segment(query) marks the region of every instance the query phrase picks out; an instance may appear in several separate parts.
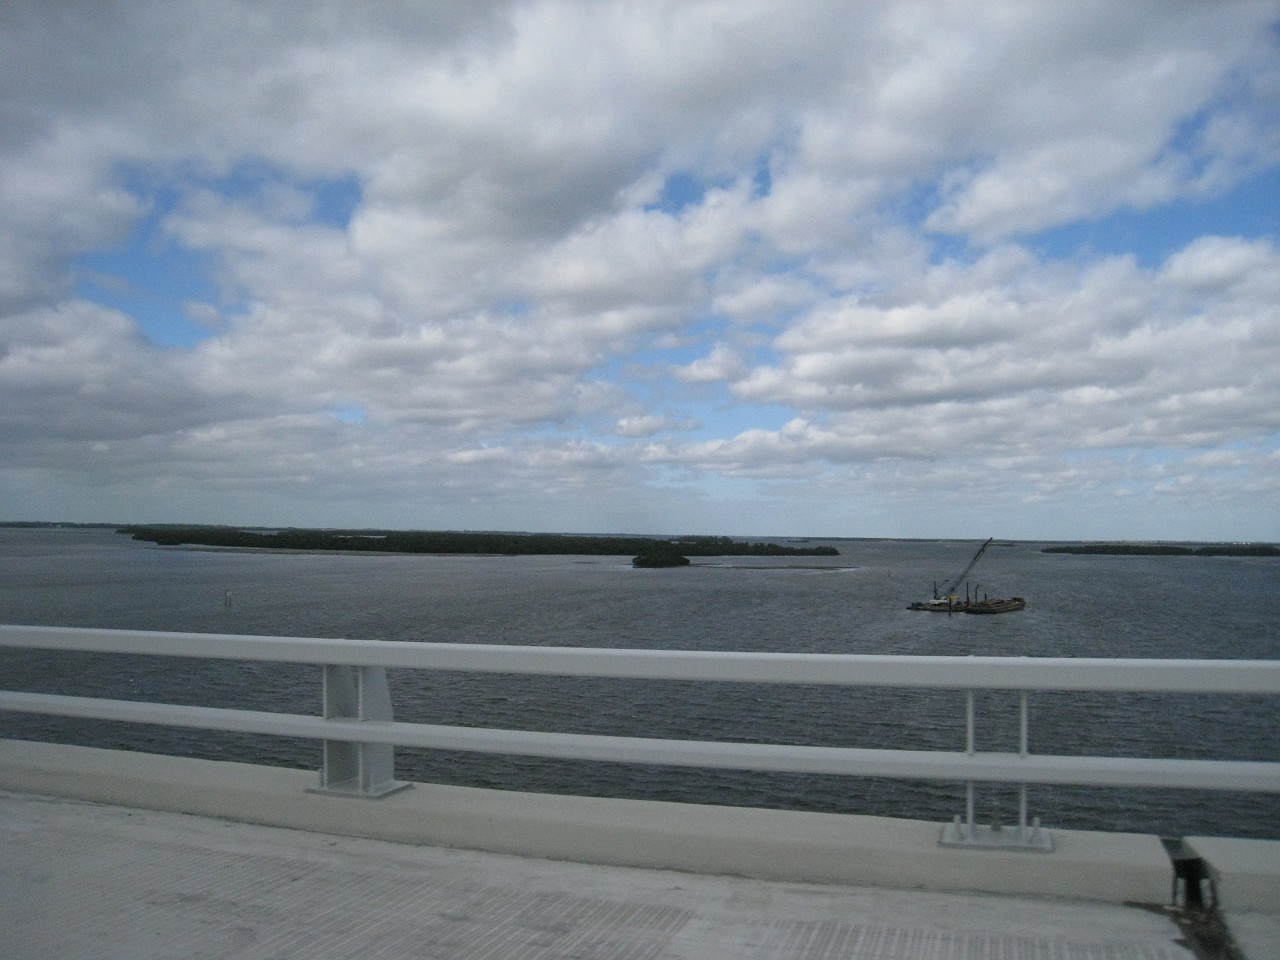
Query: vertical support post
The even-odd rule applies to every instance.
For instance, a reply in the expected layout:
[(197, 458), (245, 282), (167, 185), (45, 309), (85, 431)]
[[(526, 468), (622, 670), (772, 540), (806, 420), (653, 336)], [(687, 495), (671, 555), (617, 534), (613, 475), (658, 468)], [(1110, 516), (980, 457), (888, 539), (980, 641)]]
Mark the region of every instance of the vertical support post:
[[(966, 708), (966, 753), (972, 757), (976, 751), (976, 731), (975, 692), (972, 688), (967, 691)], [(966, 824), (967, 836), (972, 840), (975, 835), (975, 789), (973, 780), (967, 780), (966, 785)]]
[[(313, 792), (373, 799), (387, 795), (411, 785), (394, 780), (394, 748), (391, 744), (325, 740), (323, 744), (323, 765), (320, 776), (320, 786)], [(392, 706), (384, 668), (346, 665), (325, 665), (323, 669), (323, 716), (327, 719), (370, 721), (389, 721), (393, 719)]]
[[(966, 808), (963, 820), (960, 814), (955, 815), (952, 822), (943, 826), (939, 842), (940, 846), (967, 849), (991, 849), (1048, 852), (1054, 849), (1053, 839), (1049, 832), (1041, 829), (1039, 818), (1035, 818), (1029, 829), (1027, 821), (1027, 783), (1019, 783), (1019, 819), (1017, 832), (1003, 829), (997, 809), (990, 826), (980, 826), (975, 823), (975, 780), (965, 780), (966, 794)], [(976, 756), (976, 691), (969, 688), (966, 692), (966, 722), (965, 751), (968, 756)], [(1029, 757), (1029, 700), (1027, 690), (1019, 691), (1019, 757)]]
[[(1019, 691), (1020, 729), (1019, 756), (1024, 758), (1029, 755), (1029, 728), (1028, 695), (1026, 690)], [(1025, 842), (1027, 830), (1027, 784), (1023, 781), (1019, 786), (1019, 823), (1018, 838), (1020, 842)]]

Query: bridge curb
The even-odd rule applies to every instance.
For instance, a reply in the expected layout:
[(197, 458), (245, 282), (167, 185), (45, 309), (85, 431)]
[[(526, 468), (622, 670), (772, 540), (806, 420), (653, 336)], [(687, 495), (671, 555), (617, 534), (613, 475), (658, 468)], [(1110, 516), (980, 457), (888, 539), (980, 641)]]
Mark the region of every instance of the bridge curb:
[(1172, 869), (1161, 842), (1153, 835), (1053, 830), (1056, 850), (1051, 854), (945, 848), (938, 845), (941, 824), (891, 818), (528, 793), (426, 784), (377, 800), (323, 796), (307, 791), (319, 785), (317, 775), (308, 771), (24, 741), (0, 740), (0, 789), (189, 814), (333, 834), (599, 864), (672, 869), (773, 880), (1038, 896), (1123, 903), (1168, 904)]

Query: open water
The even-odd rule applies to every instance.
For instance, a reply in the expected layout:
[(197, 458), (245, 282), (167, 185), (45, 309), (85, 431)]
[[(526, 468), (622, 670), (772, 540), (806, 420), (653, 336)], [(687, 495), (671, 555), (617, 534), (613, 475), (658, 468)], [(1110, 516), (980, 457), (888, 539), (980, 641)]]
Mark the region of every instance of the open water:
[[(887, 540), (831, 541), (841, 552), (835, 558), (704, 559), (685, 569), (635, 570), (627, 558), (352, 555), (157, 548), (102, 529), (0, 529), (0, 622), (242, 634), (605, 647), (842, 653), (1269, 659), (1280, 658), (1280, 559), (1075, 556), (1041, 553), (1042, 544), (992, 545), (970, 578), (977, 593), (1028, 598), (1027, 611), (992, 617), (912, 613), (906, 606), (965, 565), (978, 544)], [(964, 747), (963, 693), (517, 677), (393, 670), (391, 684), (397, 720), (639, 736), (958, 750)], [(397, 749), (397, 777), (507, 789), (858, 813), (948, 821), (965, 808), (963, 784), (692, 770)], [(1280, 702), (1276, 698), (1051, 693), (1031, 699), (1031, 750), (1038, 753), (1194, 757), (1280, 761)], [(315, 667), (0, 650), (0, 686), (12, 689), (308, 713), (318, 713), (321, 687)], [(1280, 838), (1280, 803), (1274, 795), (1033, 786), (1029, 812), (1050, 827)], [(319, 746), (312, 742), (0, 713), (0, 736), (311, 768), (319, 766)], [(978, 697), (978, 749), (1016, 750), (1016, 694), (990, 693)], [(1017, 817), (1013, 788), (979, 787), (979, 818)]]

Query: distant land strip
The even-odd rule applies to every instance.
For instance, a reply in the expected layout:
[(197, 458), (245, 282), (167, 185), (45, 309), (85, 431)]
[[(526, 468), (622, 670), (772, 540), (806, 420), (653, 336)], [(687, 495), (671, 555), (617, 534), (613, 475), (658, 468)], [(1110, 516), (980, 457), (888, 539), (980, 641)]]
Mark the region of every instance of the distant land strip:
[(364, 530), (343, 531), (300, 529), (257, 531), (231, 527), (127, 526), (118, 530), (134, 539), (171, 547), (182, 545), (283, 550), (385, 552), (423, 554), (552, 555), (630, 555), (651, 552), (657, 544), (669, 545), (685, 556), (839, 556), (839, 551), (831, 546), (785, 546), (772, 543), (735, 541), (727, 537), (695, 536), (673, 538), (576, 535), (533, 533)]
[(1052, 546), (1042, 549), (1046, 553), (1164, 556), (1217, 556), (1240, 557), (1280, 557), (1280, 547), (1270, 544), (1223, 544), (1195, 547), (1166, 544), (1096, 543)]

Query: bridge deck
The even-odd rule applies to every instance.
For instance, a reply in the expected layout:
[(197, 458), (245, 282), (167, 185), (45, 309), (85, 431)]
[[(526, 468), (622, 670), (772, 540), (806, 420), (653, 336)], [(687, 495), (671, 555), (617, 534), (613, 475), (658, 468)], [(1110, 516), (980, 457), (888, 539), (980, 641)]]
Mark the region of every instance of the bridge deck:
[(1154, 911), (1101, 903), (761, 881), (659, 870), (595, 866), (345, 837), (16, 793), (0, 793), (0, 953), (13, 960), (143, 958), (403, 958), (628, 958), (771, 958), (1074, 958), (1188, 960), (1173, 922)]

